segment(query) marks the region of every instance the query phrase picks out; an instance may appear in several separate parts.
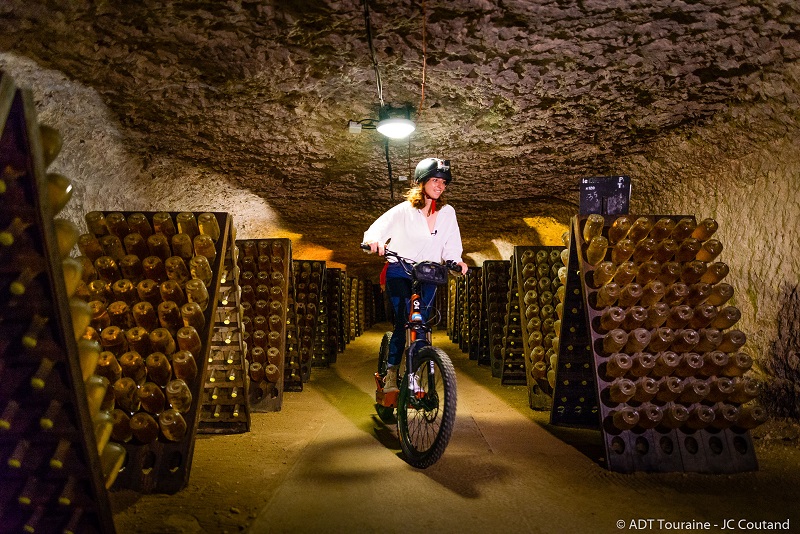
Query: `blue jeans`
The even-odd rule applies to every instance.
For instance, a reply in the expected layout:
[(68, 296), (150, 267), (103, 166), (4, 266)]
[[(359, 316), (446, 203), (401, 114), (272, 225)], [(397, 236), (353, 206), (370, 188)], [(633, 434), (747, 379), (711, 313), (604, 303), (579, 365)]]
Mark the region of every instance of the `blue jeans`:
[[(390, 263), (386, 275), (386, 289), (394, 315), (394, 331), (390, 343), (388, 361), (389, 365), (399, 365), (405, 346), (406, 337), (405, 330), (405, 325), (408, 320), (410, 309), (410, 301), (412, 289), (412, 283), (410, 275), (406, 274), (402, 266), (398, 263)], [(436, 284), (420, 283), (420, 294), (422, 307), (421, 311), (423, 318), (427, 321), (436, 290)]]

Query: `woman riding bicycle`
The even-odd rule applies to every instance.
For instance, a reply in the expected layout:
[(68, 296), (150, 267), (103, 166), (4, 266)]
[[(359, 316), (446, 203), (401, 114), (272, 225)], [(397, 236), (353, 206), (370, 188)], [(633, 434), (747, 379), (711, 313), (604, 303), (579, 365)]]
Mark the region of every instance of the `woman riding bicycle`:
[[(467, 273), (467, 266), (461, 259), (463, 248), (455, 211), (441, 196), (452, 179), (449, 160), (426, 158), (417, 164), (414, 176), (414, 185), (406, 194), (406, 201), (391, 208), (377, 219), (364, 234), (364, 243), (370, 245), (371, 251), (383, 256), (386, 242), (391, 238), (391, 249), (399, 255), (416, 262), (427, 261), (441, 262), (448, 260), (455, 261), (461, 268), (462, 275)], [(389, 348), (388, 365), (384, 391), (397, 391), (397, 374), (405, 344), (405, 323), (408, 317), (411, 294), (411, 277), (394, 258), (390, 258), (386, 276), (386, 288), (394, 314), (394, 331)], [(424, 320), (428, 319), (427, 313), (432, 303), (436, 288), (434, 284), (422, 283), (421, 287), (422, 309)]]

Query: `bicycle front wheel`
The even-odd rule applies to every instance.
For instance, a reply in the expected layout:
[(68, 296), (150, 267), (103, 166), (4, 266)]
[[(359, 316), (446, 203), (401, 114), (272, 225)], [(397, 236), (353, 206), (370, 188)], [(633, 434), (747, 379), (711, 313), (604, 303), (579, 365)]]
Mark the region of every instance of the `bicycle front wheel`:
[(404, 376), (400, 389), (397, 416), (401, 447), (407, 462), (416, 468), (426, 468), (434, 464), (440, 458), (448, 444), (455, 424), (457, 398), (456, 377), (453, 365), (448, 355), (440, 349), (429, 346), (419, 350), (415, 357), (415, 373), (411, 376)]

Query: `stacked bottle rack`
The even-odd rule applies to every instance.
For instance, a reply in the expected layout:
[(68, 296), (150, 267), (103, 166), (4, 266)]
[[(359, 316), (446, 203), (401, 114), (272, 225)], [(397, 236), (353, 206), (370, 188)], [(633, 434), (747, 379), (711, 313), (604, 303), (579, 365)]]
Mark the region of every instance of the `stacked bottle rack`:
[(88, 320), (88, 307), (69, 298), (82, 274), (79, 264), (67, 258), (77, 236), (75, 225), (53, 218), (69, 199), (68, 181), (56, 174), (45, 175), (45, 170), (60, 150), (60, 137), (55, 130), (37, 123), (31, 92), (17, 88), (10, 76), (0, 73), (0, 280), (0, 458), (4, 459), (0, 471), (0, 532), (66, 532), (113, 533), (114, 529), (106, 488), (112, 484), (125, 454), (120, 446), (107, 442), (112, 425), (109, 412), (100, 406), (107, 386), (93, 371), (100, 351), (96, 342), (76, 340)]
[(295, 266), (296, 261), (291, 261), (288, 281), (289, 285), (286, 313), (286, 348), (284, 382), (284, 391), (299, 392), (303, 390), (303, 382), (300, 367), (299, 336), (299, 332), (297, 311), (295, 301), (296, 292), (295, 287), (296, 283)]
[(469, 268), (466, 277), (466, 295), (465, 326), (464, 330), (465, 334), (465, 351), (471, 360), (478, 360), (480, 345), (480, 327), (482, 300), (482, 268)]
[[(515, 246), (514, 251), (515, 270), (519, 289), (522, 333), (530, 408), (541, 410), (550, 410), (552, 406), (552, 394), (556, 371), (555, 366), (558, 347), (557, 335), (560, 325), (556, 311), (559, 300), (557, 294), (564, 291), (562, 282), (559, 278), (559, 272), (564, 266), (561, 260), (562, 247), (534, 246)], [(566, 275), (565, 270), (561, 270), (562, 276)]]
[(331, 268), (326, 270), (328, 292), (329, 296), (329, 336), (331, 339), (331, 347), (332, 353), (329, 357), (330, 363), (335, 363), (338, 353), (344, 351), (346, 345), (345, 326), (346, 309), (345, 288), (346, 272), (338, 268)]
[(512, 255), (510, 262), (509, 287), (507, 295), (507, 310), (503, 332), (502, 363), (500, 369), (501, 385), (526, 385), (527, 381), (525, 369), (525, 358), (521, 324), (522, 316), (520, 309), (519, 288), (517, 283), (516, 266), (517, 262)]
[[(327, 269), (327, 265), (324, 269), (324, 273), (319, 284), (319, 312), (317, 318), (317, 322), (316, 331), (311, 363), (312, 367), (327, 367), (330, 363), (329, 357), (330, 353), (329, 346), (329, 294), (327, 284), (328, 280)], [(326, 262), (322, 262), (324, 266)]]
[[(213, 329), (211, 348), (208, 357), (208, 368), (205, 379), (205, 384), (198, 433), (242, 433), (250, 430), (250, 411), (248, 399), (248, 381), (247, 349), (253, 338), (252, 334), (243, 328), (244, 307), (241, 300), (242, 292), (239, 282), (240, 272), (238, 257), (239, 250), (235, 238), (235, 231), (231, 220), (231, 233), (228, 237), (228, 247), (225, 251), (220, 277), (220, 287)], [(252, 326), (253, 310), (253, 302), (247, 301), (248, 325)], [(253, 271), (249, 271), (248, 280), (253, 283)], [(247, 291), (253, 289), (251, 284)]]
[(324, 261), (293, 260), (295, 291), (295, 309), (297, 325), (297, 342), (299, 357), (300, 374), (302, 382), (307, 382), (310, 378), (312, 358), (321, 311), (320, 306), (322, 287), (325, 276), (326, 265)]
[(503, 335), (503, 329), (507, 312), (509, 283), (510, 279), (510, 261), (504, 260), (485, 260), (482, 267), (483, 277), (483, 298), (482, 315), (486, 318), (482, 321), (486, 324), (485, 337), (486, 351), (481, 353), (478, 361), (479, 365), (487, 365), (493, 369), (498, 368), (502, 361)]
[[(291, 262), (291, 240), (283, 238), (237, 240), (238, 257), (236, 264), (239, 268), (241, 309), (243, 325), (242, 334), (246, 341), (243, 347), (245, 358), (246, 375), (248, 380), (247, 395), (249, 410), (263, 412), (278, 411), (282, 408), (283, 380), (287, 356), (286, 344), (287, 312), (289, 293), (289, 270)], [(218, 362), (214, 368), (215, 374), (229, 376), (230, 372), (229, 356), (226, 352), (220, 353), (224, 345), (218, 349), (214, 347), (212, 354)], [(218, 381), (207, 387), (223, 387)], [(209, 380), (215, 376), (210, 374)]]
[(756, 382), (745, 375), (753, 360), (740, 350), (746, 335), (733, 327), (739, 311), (726, 304), (734, 289), (723, 281), (728, 266), (715, 260), (723, 245), (712, 236), (717, 224), (708, 218), (699, 224), (690, 216), (605, 217), (592, 215), (572, 219), (567, 280), (552, 418), (552, 423), (599, 427), (604, 440), (608, 468), (614, 471), (683, 471), (727, 473), (758, 469), (749, 430), (766, 419), (764, 410), (752, 402), (759, 390)]
[(348, 277), (348, 284), (348, 336), (351, 341), (356, 338), (358, 330), (359, 305), (358, 280), (356, 277)]
[(454, 342), (456, 342), (457, 336), (457, 306), (458, 280), (456, 276), (450, 273), (448, 277), (447, 292), (447, 315), (446, 328), (448, 337)]

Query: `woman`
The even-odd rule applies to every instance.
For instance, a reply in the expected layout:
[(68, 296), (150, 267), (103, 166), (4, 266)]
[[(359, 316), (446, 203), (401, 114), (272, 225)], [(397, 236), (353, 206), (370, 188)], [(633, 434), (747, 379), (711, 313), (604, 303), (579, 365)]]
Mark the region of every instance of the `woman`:
[[(468, 267), (461, 258), (463, 248), (455, 211), (441, 196), (451, 179), (449, 159), (427, 158), (419, 162), (415, 169), (414, 185), (406, 194), (406, 201), (391, 208), (377, 219), (364, 234), (364, 243), (369, 244), (372, 251), (384, 256), (385, 244), (391, 238), (391, 250), (415, 262), (426, 261), (442, 262), (448, 260), (456, 261), (465, 275)], [(405, 345), (405, 323), (408, 317), (411, 292), (411, 278), (394, 258), (389, 258), (386, 273), (386, 288), (394, 314), (394, 332), (391, 339), (384, 392), (397, 391), (398, 367)], [(423, 307), (423, 317), (427, 320), (430, 307), (435, 294), (436, 285), (423, 283), (420, 290)]]

